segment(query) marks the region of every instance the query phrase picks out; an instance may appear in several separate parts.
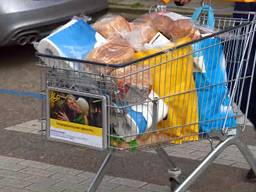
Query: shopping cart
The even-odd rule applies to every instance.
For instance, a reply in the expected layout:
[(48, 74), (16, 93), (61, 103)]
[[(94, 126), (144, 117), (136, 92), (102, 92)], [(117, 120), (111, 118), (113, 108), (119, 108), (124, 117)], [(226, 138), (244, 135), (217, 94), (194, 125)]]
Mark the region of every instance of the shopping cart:
[[(252, 40), (255, 34), (256, 26), (256, 20), (249, 18), (254, 17), (254, 13), (250, 13), (247, 19), (228, 18), (216, 17), (215, 20), (213, 33), (194, 41), (185, 41), (177, 45), (156, 51), (142, 52), (136, 53), (137, 60), (131, 62), (115, 65), (93, 62), (42, 54), (38, 53), (45, 78), (43, 82), (44, 88), (48, 96), (48, 102), (43, 104), (45, 108), (43, 114), (46, 120), (47, 133), (50, 139), (62, 140), (63, 132), (52, 128), (58, 124), (68, 131), (74, 131), (76, 125), (55, 121), (51, 111), (56, 100), (63, 98), (67, 99), (68, 94), (87, 99), (90, 107), (89, 113), (94, 113), (90, 117), (98, 118), (98, 122), (94, 122), (91, 126), (85, 128), (81, 126), (76, 127), (84, 134), (96, 127), (102, 131), (97, 132), (100, 139), (95, 142), (76, 142), (98, 149), (108, 151), (107, 155), (87, 192), (95, 191), (102, 179), (113, 154), (125, 150), (142, 150), (146, 148), (154, 149), (163, 161), (169, 167), (168, 171), (170, 175), (171, 190), (178, 192), (185, 191), (228, 146), (233, 145), (237, 146), (256, 174), (256, 161), (248, 148), (240, 139), (241, 133), (246, 129), (246, 115), (240, 111), (244, 82), (249, 80), (252, 85), (253, 77), (247, 73), (249, 60), (252, 50)], [(162, 146), (180, 144), (187, 142), (195, 142), (202, 139), (208, 139), (210, 142), (212, 138), (219, 139), (219, 144), (211, 151), (194, 171), (183, 182), (181, 178), (181, 171), (170, 159)], [(202, 15), (196, 25), (205, 26), (209, 19), (207, 15)], [(224, 71), (224, 75), (220, 76), (213, 69), (218, 62)], [(244, 123), (237, 125), (236, 119), (244, 116)], [(224, 114), (218, 116), (214, 115), (221, 107)], [(69, 135), (65, 141), (69, 143), (75, 135)], [(217, 98), (219, 102), (210, 103)], [(255, 58), (252, 73), (255, 69)], [(206, 78), (201, 74), (207, 74)], [(194, 73), (197, 67), (197, 74)]]

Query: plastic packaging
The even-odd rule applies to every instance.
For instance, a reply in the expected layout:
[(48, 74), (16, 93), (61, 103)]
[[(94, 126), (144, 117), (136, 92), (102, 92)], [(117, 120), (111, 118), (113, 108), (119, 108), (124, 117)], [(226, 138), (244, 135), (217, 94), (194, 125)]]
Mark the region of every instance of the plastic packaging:
[(171, 40), (176, 41), (179, 39), (184, 38), (189, 36), (193, 36), (195, 31), (195, 28), (191, 19), (180, 19), (174, 18), (177, 20), (173, 20), (170, 16), (169, 18), (168, 14), (166, 15), (155, 13), (150, 13), (152, 14), (147, 14), (141, 17), (145, 20), (149, 22), (158, 30)]
[(151, 23), (143, 21), (144, 20), (136, 20), (130, 23), (131, 30), (132, 31), (124, 34), (122, 34), (125, 39), (132, 45), (135, 50), (143, 50), (144, 48), (144, 44), (149, 42), (157, 33), (158, 32), (151, 24)]
[[(100, 63), (113, 64), (125, 63), (134, 59), (135, 50), (134, 52), (134, 50), (126, 40), (119, 36), (115, 36), (117, 37), (112, 37), (108, 39), (107, 43), (95, 49), (88, 55), (87, 60), (95, 61)], [(113, 70), (106, 67), (106, 70), (104, 71), (101, 70), (101, 73), (108, 74)]]
[(106, 38), (108, 38), (116, 34), (120, 35), (131, 31), (129, 23), (126, 19), (121, 16), (117, 15), (106, 15), (98, 21), (92, 25), (93, 28), (103, 36)]
[[(46, 37), (39, 42), (36, 48), (40, 53), (64, 57), (69, 58), (79, 59), (83, 59), (96, 47), (100, 46), (106, 42), (106, 39), (104, 38), (82, 19), (78, 18), (77, 19), (73, 19), (66, 24), (62, 26)], [(66, 65), (68, 65), (72, 68), (74, 68), (73, 62), (66, 62)], [(79, 68), (75, 70), (80, 70)]]

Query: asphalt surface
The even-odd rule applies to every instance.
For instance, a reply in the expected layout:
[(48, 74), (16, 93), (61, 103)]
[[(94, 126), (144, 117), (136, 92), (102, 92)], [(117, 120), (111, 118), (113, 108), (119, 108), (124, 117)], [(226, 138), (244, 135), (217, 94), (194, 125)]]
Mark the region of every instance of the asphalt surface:
[[(0, 155), (9, 156), (38, 161), (78, 169), (95, 172), (99, 168), (100, 164), (104, 158), (105, 153), (67, 144), (60, 143), (46, 140), (45, 136), (41, 136), (4, 130), (4, 127), (17, 124), (29, 120), (40, 118), (41, 110), (41, 101), (36, 99), (21, 97), (14, 95), (0, 94), (0, 126), (1, 130), (0, 139)], [(30, 46), (24, 47), (12, 47), (0, 49), (0, 90), (12, 89), (22, 91), (31, 91), (36, 92), (40, 90), (40, 70), (36, 65), (37, 59), (34, 55), (34, 49)], [(160, 159), (155, 154), (142, 152), (138, 152), (134, 154), (126, 153), (115, 156), (107, 173), (109, 175), (140, 180), (157, 184), (168, 185), (168, 175), (164, 166)], [(239, 192), (237, 191), (251, 192), (256, 191), (256, 183), (248, 182), (245, 178), (247, 170), (219, 165), (211, 165), (209, 169), (199, 178), (195, 184), (191, 187), (192, 191), (213, 192)], [(192, 171), (199, 162), (180, 158), (173, 158), (176, 163), (183, 169), (185, 175)], [(255, 134), (252, 128), (246, 132), (246, 140), (250, 143), (255, 143)]]

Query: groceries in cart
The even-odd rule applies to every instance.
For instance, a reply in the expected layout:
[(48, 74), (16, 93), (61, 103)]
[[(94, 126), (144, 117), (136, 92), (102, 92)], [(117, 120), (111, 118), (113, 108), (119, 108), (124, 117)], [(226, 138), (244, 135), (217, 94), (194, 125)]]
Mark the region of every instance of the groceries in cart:
[[(66, 58), (83, 59), (95, 48), (100, 46), (105, 43), (106, 43), (106, 39), (88, 24), (81, 18), (74, 18), (66, 24), (57, 29), (51, 34), (40, 41), (36, 47), (37, 50), (41, 53), (49, 55), (64, 57)], [(81, 70), (81, 68), (71, 62), (63, 61), (62, 68), (72, 68), (76, 70)], [(47, 64), (51, 65), (50, 63)]]
[[(83, 60), (85, 62), (77, 62), (70, 60), (63, 60), (63, 68), (85, 73), (86, 78), (91, 80), (85, 81), (83, 86), (88, 87), (93, 85), (98, 90), (98, 94), (105, 95), (110, 98), (109, 111), (109, 125), (112, 145), (119, 148), (131, 145), (143, 145), (149, 143), (167, 142), (172, 137), (172, 142), (177, 144), (187, 141), (193, 141), (198, 140), (200, 132), (222, 125), (218, 123), (210, 128), (208, 124), (199, 123), (214, 115), (207, 112), (207, 103), (213, 96), (211, 107), (225, 107), (222, 100), (217, 102), (213, 97), (221, 94), (210, 88), (209, 97), (205, 97), (206, 92), (199, 89), (203, 85), (201, 80), (210, 70), (207, 65), (211, 62), (201, 58), (197, 53), (197, 48), (202, 49), (200, 42), (191, 46), (191, 44), (177, 48), (178, 46), (201, 38), (207, 30), (203, 27), (193, 23), (191, 18), (171, 12), (164, 13), (151, 13), (143, 15), (130, 22), (120, 15), (107, 15), (90, 25), (81, 18), (75, 18), (39, 42), (37, 49), (40, 53), (48, 54), (73, 59)], [(227, 84), (223, 84), (225, 92), (222, 98), (228, 103), (229, 102)], [(217, 73), (223, 65), (215, 64)], [(224, 83), (225, 69), (222, 67), (223, 74), (221, 78)], [(234, 126), (233, 120), (226, 125)], [(50, 61), (49, 65), (57, 64)], [(225, 58), (224, 53), (221, 58)], [(195, 73), (195, 69), (200, 70)]]

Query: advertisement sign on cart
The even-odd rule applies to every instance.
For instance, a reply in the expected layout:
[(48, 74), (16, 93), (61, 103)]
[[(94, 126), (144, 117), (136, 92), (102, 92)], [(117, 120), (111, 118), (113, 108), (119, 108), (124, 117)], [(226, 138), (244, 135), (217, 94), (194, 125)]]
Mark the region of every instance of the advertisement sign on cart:
[(72, 143), (77, 144), (84, 145), (95, 148), (102, 149), (106, 148), (106, 100), (104, 96), (101, 96), (78, 92), (63, 89), (55, 88), (50, 87), (48, 90), (48, 136), (51, 139)]

